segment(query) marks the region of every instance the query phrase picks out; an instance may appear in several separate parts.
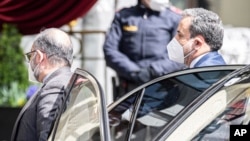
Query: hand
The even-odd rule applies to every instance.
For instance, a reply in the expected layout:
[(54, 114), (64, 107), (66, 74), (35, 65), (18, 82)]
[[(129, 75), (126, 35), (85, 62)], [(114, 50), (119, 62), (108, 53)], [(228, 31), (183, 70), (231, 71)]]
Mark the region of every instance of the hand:
[(151, 75), (150, 70), (147, 68), (142, 68), (142, 69), (136, 72), (131, 73), (131, 79), (135, 81), (137, 83), (141, 84), (146, 82), (150, 80), (152, 76)]

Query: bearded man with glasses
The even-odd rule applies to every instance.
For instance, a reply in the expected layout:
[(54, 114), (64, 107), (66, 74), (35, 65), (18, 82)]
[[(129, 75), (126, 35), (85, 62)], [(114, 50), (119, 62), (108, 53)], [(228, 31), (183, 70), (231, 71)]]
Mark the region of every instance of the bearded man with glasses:
[(32, 81), (37, 81), (43, 84), (41, 86), (37, 91), (29, 100), (20, 112), (13, 129), (12, 134), (11, 140), (14, 141), (39, 141), (46, 141), (52, 129), (55, 120), (57, 115), (57, 112), (62, 103), (62, 101), (64, 94), (65, 88), (67, 84), (73, 73), (71, 71), (71, 65), (73, 61), (73, 49), (72, 42), (69, 36), (64, 32), (58, 29), (54, 28), (50, 28), (43, 31), (37, 35), (33, 44), (30, 52), (25, 54), (27, 60), (29, 64), (29, 79)]

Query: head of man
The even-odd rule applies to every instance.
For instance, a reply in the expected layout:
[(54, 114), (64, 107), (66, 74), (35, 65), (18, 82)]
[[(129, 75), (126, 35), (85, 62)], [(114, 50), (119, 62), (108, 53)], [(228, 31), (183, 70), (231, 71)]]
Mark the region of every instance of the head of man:
[(32, 70), (37, 81), (42, 82), (45, 76), (50, 73), (61, 67), (68, 66), (70, 67), (72, 63), (73, 59), (73, 48), (71, 40), (69, 36), (64, 32), (58, 29), (54, 28), (49, 28), (39, 33), (36, 37), (31, 49), (31, 51), (29, 54), (29, 61), (31, 69)]
[[(175, 37), (171, 42), (168, 47), (168, 51), (171, 46), (174, 48), (174, 46), (179, 46), (180, 48), (180, 55), (178, 56), (183, 58), (178, 61), (183, 61), (185, 64), (189, 66), (192, 61), (199, 56), (211, 51), (216, 51), (220, 49), (222, 45), (223, 41), (224, 32), (223, 25), (221, 20), (217, 14), (211, 11), (203, 9), (204, 8), (193, 8), (189, 9), (183, 10), (182, 17), (177, 29), (177, 33)], [(172, 54), (171, 51), (169, 52), (169, 56), (171, 59), (171, 55), (177, 54)], [(175, 42), (175, 45), (172, 44)], [(182, 54), (181, 52), (182, 49)]]

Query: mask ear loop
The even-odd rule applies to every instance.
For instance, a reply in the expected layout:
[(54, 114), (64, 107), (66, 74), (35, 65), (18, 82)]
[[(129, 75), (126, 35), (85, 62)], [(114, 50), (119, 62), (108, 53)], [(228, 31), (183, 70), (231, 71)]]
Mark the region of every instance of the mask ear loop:
[[(191, 55), (193, 52), (194, 54), (195, 49), (192, 49), (188, 54), (184, 56), (184, 59)], [(194, 42), (193, 40), (192, 42)]]
[(195, 50), (190, 51), (185, 57), (184, 55), (184, 59), (191, 55)]
[(190, 51), (185, 57), (184, 55), (184, 62), (186, 65), (188, 60), (185, 59), (188, 57), (193, 53), (194, 53), (195, 50)]

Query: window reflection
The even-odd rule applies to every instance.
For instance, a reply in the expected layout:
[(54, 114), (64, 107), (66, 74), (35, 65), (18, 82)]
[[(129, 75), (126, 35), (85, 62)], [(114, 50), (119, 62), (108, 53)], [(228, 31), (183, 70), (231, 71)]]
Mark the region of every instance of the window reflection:
[(230, 126), (230, 125), (234, 125), (249, 124), (249, 122), (250, 118), (248, 117), (246, 112), (249, 112), (250, 108), (249, 98), (250, 94), (250, 84), (235, 84), (229, 87), (225, 87), (220, 91), (225, 91), (227, 94), (227, 98), (226, 100), (228, 104), (227, 105), (221, 112), (221, 114), (220, 114), (203, 129), (192, 139), (194, 141), (213, 140), (217, 139), (219, 141), (229, 140)]
[(163, 80), (146, 88), (145, 94), (144, 94), (139, 111), (137, 115), (137, 119), (135, 125), (139, 125), (140, 129), (134, 129), (133, 134), (139, 136), (135, 136), (141, 138), (139, 134), (144, 134), (148, 136), (143, 136), (142, 140), (146, 139), (153, 139), (172, 119), (182, 110), (196, 98), (206, 89), (221, 78), (231, 71), (211, 71), (209, 72), (194, 73), (185, 75), (178, 76), (174, 78)]
[(133, 111), (134, 113), (134, 109), (136, 102), (136, 101), (141, 94), (141, 91), (139, 91), (132, 95), (122, 102), (116, 107), (111, 111), (109, 113), (109, 121), (111, 128), (111, 133), (114, 141), (115, 140), (125, 140), (126, 136), (131, 125), (130, 126), (130, 121)]
[[(156, 82), (156, 83), (149, 85), (145, 88), (135, 93), (120, 103), (114, 108), (109, 112), (109, 116), (112, 135), (114, 140), (124, 140), (130, 136), (130, 140), (152, 140), (161, 130), (189, 104), (196, 98), (206, 89), (224, 76), (232, 71), (221, 71), (211, 71), (181, 75)], [(136, 113), (134, 108), (139, 102), (140, 104), (137, 112), (136, 119), (134, 125), (131, 119), (133, 114)], [(143, 95), (142, 100), (138, 101), (141, 94)], [(130, 130), (132, 130), (132, 134), (129, 136)]]
[(79, 140), (83, 141), (92, 140), (96, 140), (98, 141), (100, 136), (99, 131), (100, 122), (97, 101), (96, 92), (91, 82), (86, 78), (84, 78), (80, 76), (78, 76), (70, 93), (66, 109), (62, 115), (61, 115), (59, 123), (57, 129), (55, 140)]

